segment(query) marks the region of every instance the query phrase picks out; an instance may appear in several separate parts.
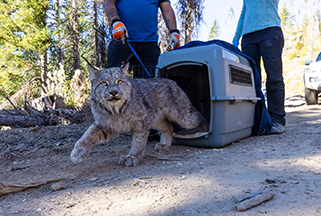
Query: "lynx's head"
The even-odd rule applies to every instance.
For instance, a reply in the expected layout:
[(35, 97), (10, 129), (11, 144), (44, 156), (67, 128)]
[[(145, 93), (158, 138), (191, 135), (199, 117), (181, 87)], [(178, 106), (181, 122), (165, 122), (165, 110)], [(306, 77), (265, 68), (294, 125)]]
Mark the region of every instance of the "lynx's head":
[(131, 84), (128, 78), (128, 70), (129, 64), (123, 67), (116, 67), (105, 69), (98, 70), (94, 68), (88, 63), (88, 69), (90, 77), (91, 85), (91, 97), (93, 102), (102, 109), (105, 109), (113, 114), (120, 113), (121, 109), (130, 97), (131, 89)]

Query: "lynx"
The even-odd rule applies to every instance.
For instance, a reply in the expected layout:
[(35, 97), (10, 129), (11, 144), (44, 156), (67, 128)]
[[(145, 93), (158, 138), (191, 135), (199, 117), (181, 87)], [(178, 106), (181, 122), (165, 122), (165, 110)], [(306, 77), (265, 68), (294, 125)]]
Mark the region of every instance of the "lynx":
[(203, 117), (192, 105), (187, 96), (179, 86), (172, 80), (161, 78), (139, 79), (129, 79), (128, 68), (129, 64), (123, 67), (117, 67), (106, 69), (96, 69), (88, 63), (88, 68), (91, 84), (91, 108), (94, 118), (94, 122), (76, 143), (70, 155), (72, 161), (76, 164), (84, 161), (91, 148), (96, 144), (108, 141), (113, 137), (123, 132), (132, 132), (132, 138), (131, 149), (127, 155), (120, 157), (119, 164), (127, 166), (137, 166), (142, 160), (147, 142), (150, 129), (155, 129), (161, 132), (160, 141), (155, 147), (155, 150), (162, 151), (170, 150), (173, 131), (172, 121), (184, 128), (189, 129), (198, 127), (201, 130), (206, 130), (206, 124)]

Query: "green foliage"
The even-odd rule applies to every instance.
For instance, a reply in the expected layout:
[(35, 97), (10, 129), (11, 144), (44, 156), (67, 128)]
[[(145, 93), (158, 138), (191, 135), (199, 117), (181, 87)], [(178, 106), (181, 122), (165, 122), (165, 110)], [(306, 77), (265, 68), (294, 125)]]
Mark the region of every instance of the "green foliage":
[(45, 0), (22, 0), (18, 1), (10, 0), (0, 2), (0, 53), (0, 77), (2, 78), (0, 81), (1, 86), (0, 89), (1, 94), (10, 95), (27, 83), (36, 84), (32, 82), (39, 74), (39, 56), (45, 52), (50, 43), (50, 33), (44, 22), (46, 16), (46, 12), (48, 8), (48, 2)]
[[(63, 65), (65, 76), (68, 79), (64, 81), (65, 87), (62, 93), (67, 96), (72, 94), (67, 91), (73, 91), (67, 85), (73, 73), (73, 68), (75, 63), (74, 54), (74, 40), (72, 8), (72, 0), (57, 1), (53, 0), (8, 0), (0, 2), (0, 94), (4, 94), (9, 96), (13, 94), (21, 88), (28, 85), (30, 88), (34, 97), (40, 96), (41, 77), (43, 72), (49, 77)], [(93, 39), (94, 38), (92, 10), (93, 0), (77, 0), (77, 22), (79, 37), (79, 44), (80, 54), (90, 60), (94, 48)], [(99, 34), (99, 44), (100, 50), (98, 50), (100, 57), (99, 61), (106, 67), (106, 52), (108, 40), (110, 37), (103, 12), (101, 3), (97, 3), (97, 10)], [(84, 76), (88, 78), (88, 74), (86, 70), (86, 64), (82, 61), (80, 64), (84, 71)], [(44, 59), (44, 64), (39, 60), (47, 54), (48, 57)], [(73, 104), (71, 97), (69, 97), (70, 104)]]
[(292, 26), (293, 17), (292, 16), (288, 10), (285, 4), (282, 5), (284, 6), (282, 6), (280, 14), (279, 13), (281, 20), (281, 24), (283, 28), (284, 28)]
[(301, 50), (303, 48), (304, 44), (301, 42), (297, 42), (295, 46), (296, 51), (297, 50)]
[[(19, 89), (21, 85), (20, 85), (23, 80), (23, 76), (22, 75), (10, 72), (9, 72), (1, 74), (0, 75), (0, 95), (10, 95), (17, 91), (16, 90), (17, 86)], [(0, 98), (3, 100), (4, 100), (2, 97)]]
[(63, 98), (64, 96), (64, 101), (66, 104), (67, 105), (72, 107), (76, 107), (77, 105), (76, 101), (73, 99), (71, 91), (72, 91), (69, 86), (70, 82), (70, 80), (68, 80), (64, 85), (64, 87), (62, 93)]
[[(48, 5), (47, 1), (43, 0), (37, 0), (25, 1), (27, 0), (16, 1), (8, 0), (5, 4), (3, 0), (0, 4), (1, 11), (0, 16), (1, 24), (0, 39), (1, 47), (4, 48), (14, 46), (18, 51), (28, 53), (36, 53), (43, 52), (49, 45), (50, 41), (50, 37), (49, 32), (44, 22)], [(28, 57), (33, 57), (32, 55)]]
[(291, 60), (297, 57), (298, 55), (298, 51), (296, 50), (291, 50), (286, 53), (286, 57), (290, 60)]
[(219, 25), (217, 20), (215, 19), (213, 22), (213, 23), (208, 36), (208, 40), (212, 40), (216, 38), (220, 35), (221, 31), (221, 29)]
[(235, 13), (233, 7), (232, 7), (229, 9), (228, 16), (230, 19), (234, 19), (235, 17)]

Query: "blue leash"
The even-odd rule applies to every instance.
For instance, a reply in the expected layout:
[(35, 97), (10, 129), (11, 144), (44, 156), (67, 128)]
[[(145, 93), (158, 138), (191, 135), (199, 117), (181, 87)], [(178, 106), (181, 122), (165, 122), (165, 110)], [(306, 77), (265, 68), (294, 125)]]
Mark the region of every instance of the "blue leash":
[(132, 51), (135, 56), (141, 64), (148, 75), (150, 77), (152, 77), (150, 73), (149, 73), (147, 69), (143, 63), (134, 49), (127, 39), (126, 40), (126, 41), (128, 45)]

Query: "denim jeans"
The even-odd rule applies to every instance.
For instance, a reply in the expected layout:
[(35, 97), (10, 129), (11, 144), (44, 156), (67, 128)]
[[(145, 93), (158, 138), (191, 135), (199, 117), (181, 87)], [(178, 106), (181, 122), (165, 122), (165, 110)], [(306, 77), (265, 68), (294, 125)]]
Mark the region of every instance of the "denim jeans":
[(282, 31), (280, 27), (272, 27), (265, 29), (244, 35), (242, 38), (241, 48), (242, 46), (242, 52), (252, 58), (256, 63), (261, 76), (261, 58), (263, 59), (264, 67), (266, 72), (267, 78), (266, 82), (267, 100), (268, 111), (273, 121), (281, 124), (285, 126), (285, 115), (284, 104), (285, 94), (283, 78), (282, 61), (282, 52), (284, 44), (284, 40)]

